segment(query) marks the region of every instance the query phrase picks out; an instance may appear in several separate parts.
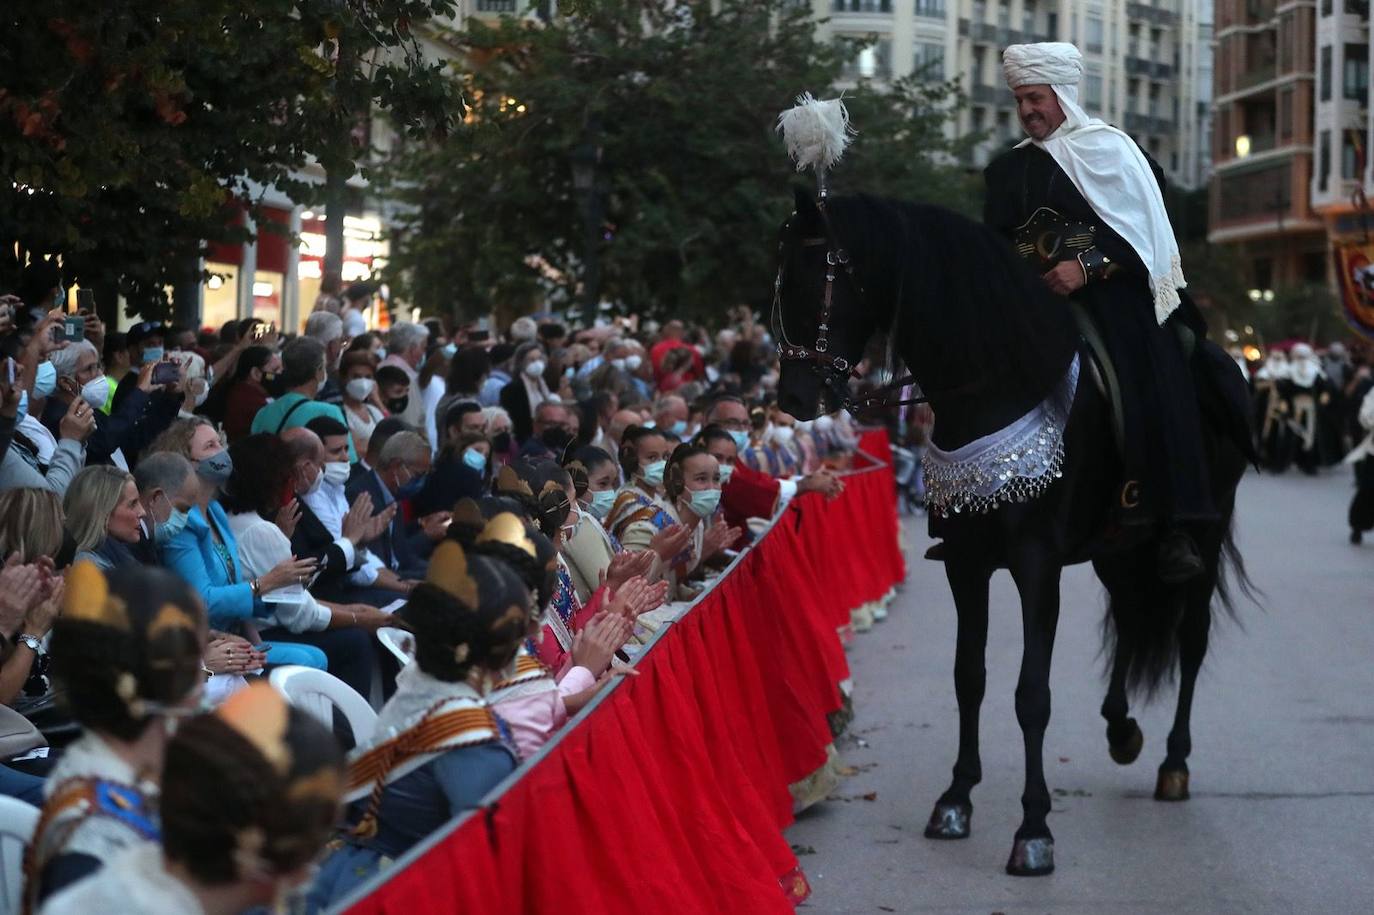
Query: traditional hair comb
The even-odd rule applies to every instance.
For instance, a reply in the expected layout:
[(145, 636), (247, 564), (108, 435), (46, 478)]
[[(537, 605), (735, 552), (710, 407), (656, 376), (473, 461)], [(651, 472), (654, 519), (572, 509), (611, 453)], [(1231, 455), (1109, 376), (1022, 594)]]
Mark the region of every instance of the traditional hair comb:
[(128, 631), (130, 627), (126, 604), (122, 599), (110, 593), (107, 580), (99, 568), (91, 561), (83, 560), (76, 563), (67, 574), (63, 599), (63, 618), (84, 621)]
[(425, 581), (443, 590), (470, 608), (476, 609), (479, 602), (478, 585), (470, 575), (466, 555), (461, 545), (453, 540), (445, 539), (435, 549), (431, 557)]
[(533, 497), (533, 493), (527, 482), (521, 478), (509, 464), (501, 468), (496, 478), (495, 489), (499, 492), (513, 492)]
[(572, 479), (575, 490), (586, 490), (589, 480), (589, 471), (582, 461), (578, 460), (573, 460), (565, 466), (565, 467)]
[(164, 603), (158, 613), (149, 626), (147, 635), (150, 640), (156, 637), (164, 631), (170, 629), (184, 629), (194, 634), (197, 630), (196, 624), (184, 610), (172, 603)]
[(259, 681), (237, 691), (218, 707), (215, 713), (230, 727), (254, 745), (270, 765), (281, 775), (285, 776), (290, 770), (292, 756), (285, 740), (289, 717), (289, 708), (284, 698), (267, 683)]
[(538, 552), (535, 545), (528, 536), (524, 523), (512, 512), (502, 512), (487, 521), (475, 543), (496, 542), (504, 543), (517, 548), (537, 559)]
[(479, 529), (483, 527), (485, 522), (480, 507), (475, 500), (467, 497), (458, 501), (455, 505), (452, 512), (452, 522), (466, 527)]

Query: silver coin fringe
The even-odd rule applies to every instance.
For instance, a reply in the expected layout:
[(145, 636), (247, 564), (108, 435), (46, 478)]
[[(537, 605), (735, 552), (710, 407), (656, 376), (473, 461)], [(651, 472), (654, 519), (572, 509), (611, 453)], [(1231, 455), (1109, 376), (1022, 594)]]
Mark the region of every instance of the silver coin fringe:
[(927, 511), (940, 516), (965, 512), (987, 513), (1004, 504), (1023, 503), (1039, 496), (1056, 480), (1061, 479), (1064, 456), (1063, 423), (1048, 420), (1029, 443), (1022, 439), (1021, 446), (968, 462), (948, 463), (933, 459), (929, 450), (923, 460)]

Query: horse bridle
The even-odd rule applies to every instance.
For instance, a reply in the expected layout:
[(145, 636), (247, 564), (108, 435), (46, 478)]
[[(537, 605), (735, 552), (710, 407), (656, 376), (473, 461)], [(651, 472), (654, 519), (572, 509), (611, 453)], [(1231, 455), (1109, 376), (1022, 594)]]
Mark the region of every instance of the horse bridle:
[(894, 394), (900, 398), (902, 389), (914, 382), (914, 377), (909, 374), (884, 385), (857, 399), (850, 395), (848, 381), (863, 377), (844, 357), (829, 353), (829, 327), (837, 268), (843, 268), (844, 274), (861, 304), (865, 303), (864, 290), (855, 273), (849, 253), (839, 244), (826, 207), (827, 193), (823, 186), (816, 201), (826, 236), (800, 239), (803, 247), (826, 246), (826, 271), (816, 341), (812, 347), (794, 343), (787, 337), (781, 303), (781, 295), (785, 266), (785, 245), (780, 242), (778, 271), (775, 281), (772, 321), (780, 361), (808, 362), (821, 377), (822, 386), (840, 399), (839, 406), (853, 414), (878, 409), (886, 409), (927, 402), (924, 396), (892, 400)]

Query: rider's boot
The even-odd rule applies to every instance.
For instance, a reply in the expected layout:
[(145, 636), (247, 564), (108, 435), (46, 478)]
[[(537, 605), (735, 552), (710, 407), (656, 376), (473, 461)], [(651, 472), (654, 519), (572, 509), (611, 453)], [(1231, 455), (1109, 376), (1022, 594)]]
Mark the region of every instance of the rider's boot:
[(1190, 580), (1203, 573), (1205, 569), (1200, 553), (1192, 537), (1180, 527), (1172, 527), (1167, 530), (1161, 539), (1157, 556), (1157, 575), (1165, 584), (1179, 584)]

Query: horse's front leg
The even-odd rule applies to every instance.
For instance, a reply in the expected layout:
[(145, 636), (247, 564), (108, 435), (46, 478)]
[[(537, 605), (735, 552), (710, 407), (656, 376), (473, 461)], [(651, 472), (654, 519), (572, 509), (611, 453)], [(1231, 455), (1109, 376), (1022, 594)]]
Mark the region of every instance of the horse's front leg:
[(1053, 838), (1047, 823), (1051, 802), (1043, 767), (1043, 739), (1050, 718), (1051, 702), (1049, 679), (1059, 611), (1060, 564), (1048, 550), (1028, 548), (1012, 558), (1011, 569), (1022, 603), (1024, 651), (1015, 697), (1016, 716), (1023, 732), (1026, 776), (1023, 797), (1023, 821), (1017, 832), (1006, 870), (1014, 876), (1038, 876), (1054, 871)]
[(985, 656), (989, 613), (989, 583), (992, 571), (983, 559), (961, 554), (957, 544), (951, 544), (945, 564), (947, 576), (955, 602), (958, 619), (954, 671), (956, 696), (959, 710), (959, 747), (950, 787), (937, 801), (925, 831), (925, 837), (933, 839), (962, 839), (971, 835), (971, 790), (981, 781), (982, 775), (979, 747), (979, 720), (986, 684)]

